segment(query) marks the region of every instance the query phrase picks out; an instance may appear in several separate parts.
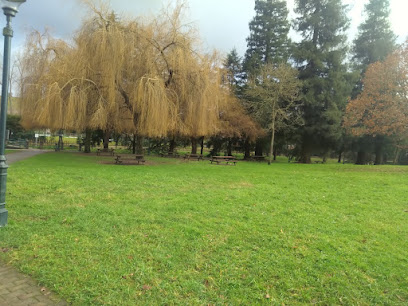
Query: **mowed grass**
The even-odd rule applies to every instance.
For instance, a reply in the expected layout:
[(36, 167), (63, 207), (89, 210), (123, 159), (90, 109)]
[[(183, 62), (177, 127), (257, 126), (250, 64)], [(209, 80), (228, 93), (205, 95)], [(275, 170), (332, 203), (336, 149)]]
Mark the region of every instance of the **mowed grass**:
[(281, 163), (273, 164), (238, 162), (237, 166), (218, 166), (203, 162), (185, 162), (173, 159), (149, 158), (146, 166), (127, 166), (100, 163), (101, 159), (112, 163), (113, 158), (61, 153), (49, 153), (10, 165), (7, 188), (7, 207), (9, 211), (9, 226), (0, 229), (0, 257), (36, 279), (74, 305), (99, 304), (123, 305), (186, 304), (295, 304), (311, 303), (326, 304), (407, 304), (408, 297), (408, 167), (386, 166), (364, 166), (329, 164), (308, 165)]

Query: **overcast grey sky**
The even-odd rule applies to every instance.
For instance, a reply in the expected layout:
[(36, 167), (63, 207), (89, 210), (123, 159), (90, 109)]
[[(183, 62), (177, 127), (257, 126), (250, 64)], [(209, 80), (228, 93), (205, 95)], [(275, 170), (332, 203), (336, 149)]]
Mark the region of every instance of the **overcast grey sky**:
[[(236, 47), (240, 55), (244, 55), (246, 48), (246, 38), (249, 34), (248, 24), (254, 15), (254, 0), (189, 0), (190, 13), (188, 13), (189, 21), (196, 23), (205, 46), (209, 49), (216, 48), (225, 53)], [(42, 31), (46, 27), (50, 28), (52, 34), (61, 38), (69, 38), (79, 26), (82, 18), (86, 11), (84, 7), (79, 4), (80, 0), (29, 0), (20, 7), (20, 12), (13, 21), (15, 35), (12, 43), (14, 49), (22, 46), (27, 32), (31, 29), (36, 29)], [(137, 16), (157, 13), (164, 3), (169, 3), (165, 0), (110, 0), (113, 9), (120, 14)], [(403, 41), (408, 35), (408, 22), (406, 22), (406, 14), (408, 10), (408, 0), (391, 0), (391, 20), (394, 32), (399, 36), (399, 42)], [(352, 20), (350, 32), (350, 38), (355, 34), (356, 28), (362, 19), (362, 11), (364, 4), (369, 0), (342, 0), (346, 3), (351, 5), (350, 16)], [(288, 0), (288, 7), (292, 10), (294, 0)]]

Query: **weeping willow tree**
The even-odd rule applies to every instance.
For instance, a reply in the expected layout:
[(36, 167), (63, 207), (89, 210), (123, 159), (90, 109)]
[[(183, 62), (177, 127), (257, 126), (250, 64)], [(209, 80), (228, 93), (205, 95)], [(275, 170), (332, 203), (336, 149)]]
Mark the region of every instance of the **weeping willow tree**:
[(101, 129), (105, 131), (127, 132), (143, 136), (158, 137), (177, 135), (196, 137), (216, 134), (222, 129), (221, 110), (228, 112), (234, 106), (225, 87), (221, 86), (220, 60), (217, 54), (203, 54), (195, 47), (200, 45), (194, 28), (182, 24), (183, 5), (179, 5), (171, 11), (167, 10), (155, 18), (146, 21), (138, 19), (121, 20), (106, 6), (95, 7), (90, 3), (90, 17), (85, 21), (70, 43), (36, 32), (29, 36), (23, 61), (30, 67), (22, 80), (22, 124), (27, 128), (45, 128), (84, 131), (92, 129)]

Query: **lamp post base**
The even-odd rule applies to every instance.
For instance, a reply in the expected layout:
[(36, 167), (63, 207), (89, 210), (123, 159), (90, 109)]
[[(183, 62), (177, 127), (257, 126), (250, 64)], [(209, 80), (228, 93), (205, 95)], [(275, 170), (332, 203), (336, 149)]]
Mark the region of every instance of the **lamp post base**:
[(1, 208), (0, 211), (0, 227), (3, 227), (7, 225), (8, 213), (8, 212), (5, 208)]
[[(8, 212), (6, 209), (6, 190), (7, 172), (8, 166), (6, 162), (6, 158), (5, 155), (0, 155), (0, 227), (3, 227), (7, 225)], [(1, 148), (0, 146), (0, 150), (1, 152)], [(0, 142), (1, 144), (1, 139)]]

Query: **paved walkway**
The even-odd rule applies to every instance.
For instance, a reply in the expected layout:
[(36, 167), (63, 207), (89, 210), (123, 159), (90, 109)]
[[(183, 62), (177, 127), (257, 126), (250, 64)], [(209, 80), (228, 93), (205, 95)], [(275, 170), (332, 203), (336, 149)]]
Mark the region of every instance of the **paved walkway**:
[(23, 160), (33, 156), (47, 152), (53, 152), (49, 150), (30, 149), (26, 149), (28, 150), (20, 150), (6, 155), (7, 160), (7, 164), (9, 164), (9, 165), (17, 161)]
[[(5, 263), (0, 261), (0, 306), (22, 306), (35, 305), (39, 306), (42, 305), (46, 306), (51, 305), (66, 305), (68, 304), (62, 301), (50, 292), (47, 288), (38, 286), (38, 283), (33, 280), (29, 277), (17, 271), (16, 269)], [(48, 151), (40, 150), (28, 149), (30, 150), (23, 150), (20, 152), (12, 153), (7, 155), (7, 164), (11, 164), (14, 162), (31, 157)], [(0, 252), (5, 250), (0, 249)]]

